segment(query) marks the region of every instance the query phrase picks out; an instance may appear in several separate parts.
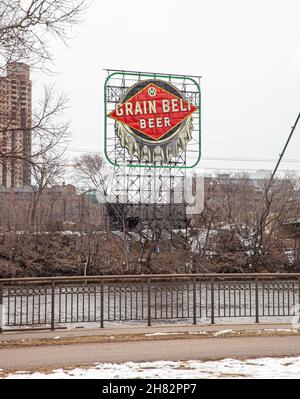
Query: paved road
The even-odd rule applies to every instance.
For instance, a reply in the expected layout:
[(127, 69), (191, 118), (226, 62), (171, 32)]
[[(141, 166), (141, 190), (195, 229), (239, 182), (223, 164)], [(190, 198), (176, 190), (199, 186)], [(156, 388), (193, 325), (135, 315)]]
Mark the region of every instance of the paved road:
[(61, 346), (5, 349), (0, 349), (0, 369), (7, 370), (13, 369), (22, 370), (29, 370), (47, 367), (86, 366), (97, 362), (102, 363), (120, 363), (130, 361), (138, 362), (143, 361), (170, 360), (200, 360), (217, 359), (233, 357), (242, 358), (256, 357), (300, 355), (300, 336), (289, 336), (285, 337), (253, 337), (225, 338), (190, 340), (147, 341), (135, 342), (88, 344), (82, 344)]

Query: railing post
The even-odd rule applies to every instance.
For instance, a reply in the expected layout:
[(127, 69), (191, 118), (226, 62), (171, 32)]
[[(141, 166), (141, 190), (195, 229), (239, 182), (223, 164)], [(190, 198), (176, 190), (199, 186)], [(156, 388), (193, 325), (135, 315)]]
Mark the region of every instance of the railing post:
[(149, 279), (148, 282), (148, 325), (150, 328), (151, 324), (151, 279)]
[(298, 309), (296, 309), (296, 311), (298, 314), (298, 318), (297, 323), (300, 323), (300, 278), (298, 278)]
[(55, 329), (55, 282), (56, 281), (52, 280), (51, 287), (51, 330), (54, 331)]
[(101, 282), (101, 299), (100, 310), (100, 314), (101, 328), (104, 328), (104, 288), (103, 279)]
[(4, 304), (3, 306), (4, 300), (3, 302), (4, 288), (4, 284), (2, 283), (0, 283), (0, 333), (3, 333), (3, 319), (4, 315), (3, 308)]
[(194, 279), (193, 282), (193, 324), (196, 325), (197, 323), (197, 311), (196, 313), (197, 309), (196, 296), (196, 279)]
[(211, 324), (215, 324), (215, 318), (214, 301), (214, 278), (212, 278), (211, 283)]
[(256, 323), (259, 323), (259, 292), (258, 275), (255, 279), (255, 297), (256, 313)]

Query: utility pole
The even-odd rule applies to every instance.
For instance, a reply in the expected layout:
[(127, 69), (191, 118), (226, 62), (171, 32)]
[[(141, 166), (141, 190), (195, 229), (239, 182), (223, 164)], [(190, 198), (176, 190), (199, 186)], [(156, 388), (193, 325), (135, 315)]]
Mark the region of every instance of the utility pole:
[(272, 174), (268, 185), (268, 189), (270, 188), (276, 173), (283, 157), (291, 139), (299, 121), (300, 117), (300, 113), (299, 113), (295, 123), (292, 127), (291, 133), (290, 134), (286, 142), (283, 150), (275, 167)]

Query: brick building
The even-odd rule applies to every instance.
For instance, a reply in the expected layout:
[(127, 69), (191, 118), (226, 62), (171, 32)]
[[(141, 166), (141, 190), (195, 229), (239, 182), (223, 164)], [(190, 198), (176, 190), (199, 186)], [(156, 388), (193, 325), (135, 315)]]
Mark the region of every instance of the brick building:
[(31, 179), (31, 169), (30, 164), (27, 160), (31, 157), (31, 137), (32, 115), (32, 84), (30, 78), (30, 69), (26, 64), (14, 62), (7, 65), (6, 76), (0, 77), (0, 186), (8, 188), (14, 187), (18, 188), (30, 185)]

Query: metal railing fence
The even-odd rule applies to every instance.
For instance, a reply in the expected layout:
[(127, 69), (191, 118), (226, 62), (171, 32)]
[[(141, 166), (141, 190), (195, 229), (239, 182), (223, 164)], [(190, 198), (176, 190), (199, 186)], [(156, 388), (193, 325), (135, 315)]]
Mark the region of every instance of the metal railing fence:
[(183, 275), (106, 276), (11, 279), (0, 279), (0, 331), (30, 329), (51, 329), (94, 325), (102, 328), (113, 323), (144, 323), (150, 326), (154, 323), (165, 322), (215, 323), (219, 321), (259, 322), (263, 320), (286, 320), (293, 317), (300, 308), (300, 274), (189, 274)]

